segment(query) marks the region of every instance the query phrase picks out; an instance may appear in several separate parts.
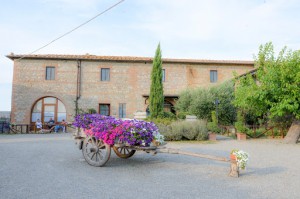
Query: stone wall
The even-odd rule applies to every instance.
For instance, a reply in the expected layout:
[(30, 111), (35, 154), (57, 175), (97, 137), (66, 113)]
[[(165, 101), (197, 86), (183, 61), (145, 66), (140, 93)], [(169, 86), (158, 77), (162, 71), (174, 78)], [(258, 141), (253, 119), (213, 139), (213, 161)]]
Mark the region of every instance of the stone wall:
[[(55, 97), (61, 100), (64, 104), (67, 110), (67, 119), (70, 120), (72, 115), (74, 115), (74, 101), (76, 98), (77, 66), (77, 62), (73, 61), (59, 61), (37, 60), (27, 60), (23, 59), (25, 60), (16, 61), (14, 65), (13, 87), (12, 90), (12, 111), (11, 118), (12, 122), (17, 123), (22, 123), (26, 124), (30, 123), (31, 111), (35, 102), (44, 97), (49, 96)], [(56, 80), (45, 80), (45, 74), (46, 66), (56, 66)]]

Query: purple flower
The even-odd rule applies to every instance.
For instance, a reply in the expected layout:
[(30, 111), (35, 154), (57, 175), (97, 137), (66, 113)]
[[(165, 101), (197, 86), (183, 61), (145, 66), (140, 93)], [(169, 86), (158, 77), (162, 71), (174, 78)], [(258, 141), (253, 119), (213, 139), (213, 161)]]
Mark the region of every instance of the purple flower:
[(115, 141), (117, 140), (122, 143), (126, 143), (130, 145), (142, 145), (149, 146), (152, 141), (159, 131), (157, 127), (154, 123), (137, 120), (127, 120), (123, 121), (110, 116), (105, 116), (98, 114), (85, 114), (81, 115), (77, 115), (73, 124), (76, 127), (84, 129), (87, 135), (93, 136), (104, 141), (106, 143), (110, 145), (114, 145)]

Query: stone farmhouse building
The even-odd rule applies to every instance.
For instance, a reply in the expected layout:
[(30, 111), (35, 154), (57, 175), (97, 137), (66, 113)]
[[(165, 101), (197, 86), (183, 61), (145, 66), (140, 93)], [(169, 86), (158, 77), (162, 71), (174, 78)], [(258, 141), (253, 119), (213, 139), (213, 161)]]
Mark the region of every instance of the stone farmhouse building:
[[(145, 57), (101, 56), (85, 54), (87, 55), (17, 55), (12, 53), (6, 56), (14, 62), (12, 97), (11, 122), (18, 124), (27, 124), (32, 123), (39, 119), (46, 123), (51, 117), (57, 122), (63, 120), (71, 121), (77, 107), (85, 110), (93, 108), (100, 114), (109, 115), (121, 118), (132, 118), (140, 113), (145, 114), (149, 104), (148, 100), (150, 91), (152, 62), (153, 58)], [(164, 107), (166, 111), (174, 111), (172, 108), (178, 98), (181, 91), (188, 88), (205, 87), (212, 86), (233, 78), (234, 71), (239, 75), (243, 74), (254, 69), (253, 61), (206, 60), (182, 59), (163, 59), (163, 81), (165, 101)]]

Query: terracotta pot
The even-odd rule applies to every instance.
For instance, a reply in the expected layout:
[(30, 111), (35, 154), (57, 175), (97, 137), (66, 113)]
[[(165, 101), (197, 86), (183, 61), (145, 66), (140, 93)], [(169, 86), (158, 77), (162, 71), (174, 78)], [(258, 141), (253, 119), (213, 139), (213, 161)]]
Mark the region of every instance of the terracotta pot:
[(153, 145), (155, 146), (159, 146), (160, 144), (161, 143), (155, 140), (152, 140)]
[(236, 155), (232, 154), (230, 154), (230, 159), (236, 161)]
[(237, 136), (237, 140), (246, 140), (246, 134), (242, 133), (238, 133), (236, 134)]
[(216, 141), (216, 134), (214, 133), (209, 133), (209, 140)]

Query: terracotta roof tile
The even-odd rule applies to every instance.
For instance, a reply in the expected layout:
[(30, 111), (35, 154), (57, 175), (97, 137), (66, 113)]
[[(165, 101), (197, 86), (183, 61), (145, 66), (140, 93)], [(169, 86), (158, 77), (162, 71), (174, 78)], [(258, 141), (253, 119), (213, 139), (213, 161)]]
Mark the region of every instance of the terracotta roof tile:
[[(144, 57), (122, 56), (100, 56), (87, 54), (83, 55), (77, 55), (55, 54), (33, 54), (29, 55), (23, 54), (14, 54), (12, 53), (6, 56), (12, 60), (24, 57), (23, 59), (46, 59), (67, 60), (77, 60), (98, 61), (108, 61), (129, 62), (152, 62), (153, 58), (151, 57)], [(162, 58), (163, 62), (168, 63), (178, 63), (199, 64), (224, 64), (245, 65), (254, 65), (254, 61), (232, 60), (219, 60), (197, 59), (180, 59), (166, 58)]]

